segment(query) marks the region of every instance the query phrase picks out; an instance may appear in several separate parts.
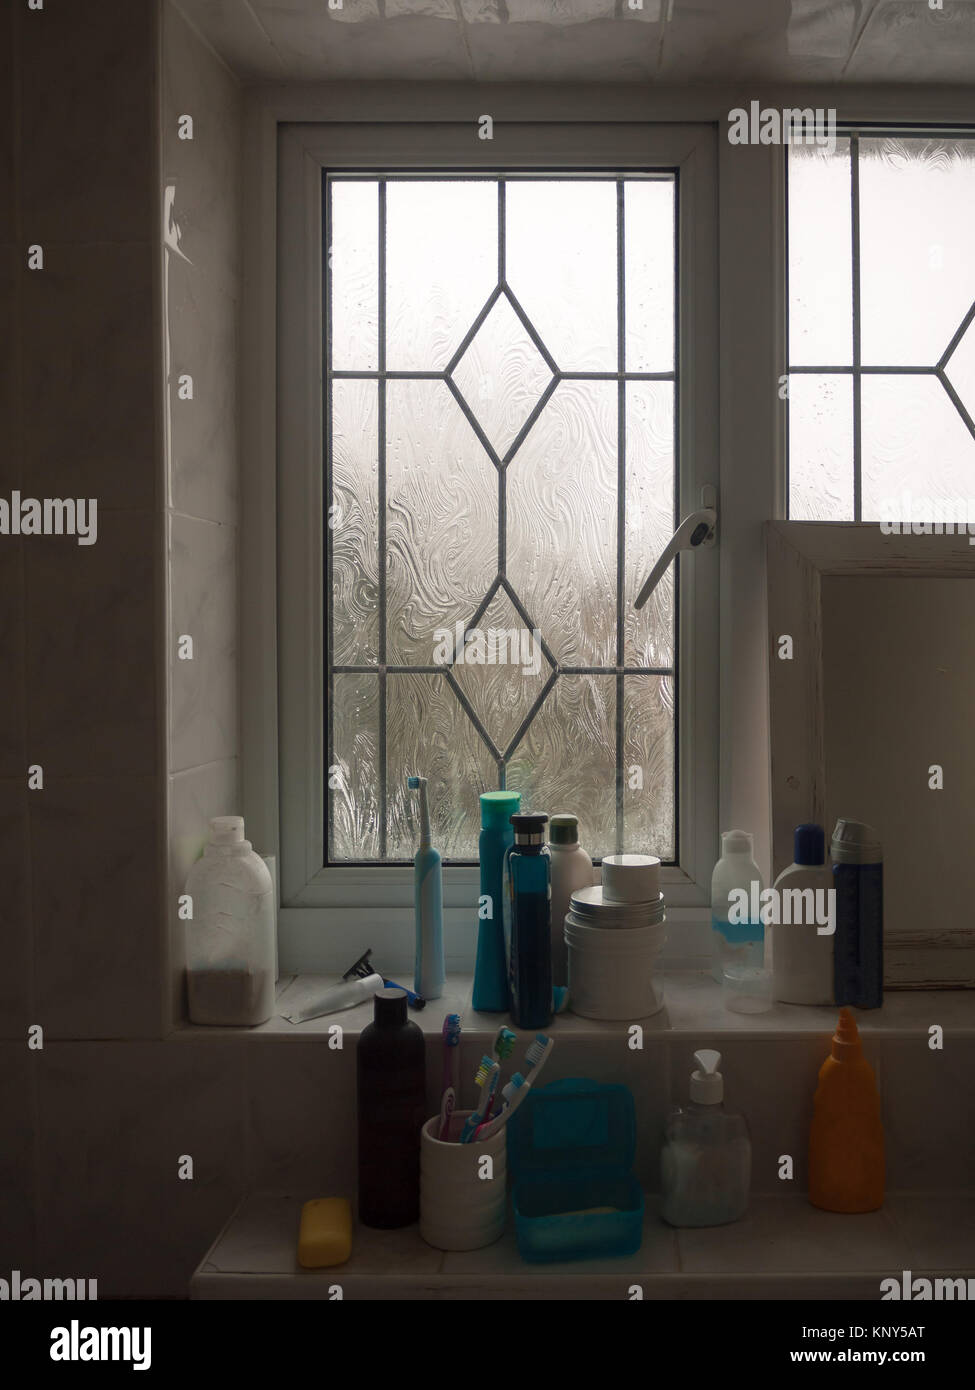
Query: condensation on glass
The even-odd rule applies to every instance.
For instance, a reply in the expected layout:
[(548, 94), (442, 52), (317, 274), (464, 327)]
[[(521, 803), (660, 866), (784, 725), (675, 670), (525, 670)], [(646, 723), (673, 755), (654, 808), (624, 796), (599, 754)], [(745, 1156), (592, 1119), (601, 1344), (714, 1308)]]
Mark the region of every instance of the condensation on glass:
[(975, 515), (975, 261), (972, 250), (975, 221), (975, 137), (931, 134), (887, 135), (851, 130), (834, 148), (796, 145), (789, 149), (789, 380), (789, 516), (795, 520), (935, 521)]
[(415, 812), (405, 791), (408, 774), (427, 776), (435, 842), (450, 861), (476, 860), (480, 792), (505, 786), (521, 791), (523, 808), (576, 813), (583, 842), (595, 857), (624, 848), (676, 860), (676, 598), (672, 570), (640, 614), (631, 606), (649, 564), (669, 540), (676, 516), (676, 185), (672, 173), (625, 177), (331, 176), (325, 179), (327, 740), (327, 863), (407, 862), (416, 848)]

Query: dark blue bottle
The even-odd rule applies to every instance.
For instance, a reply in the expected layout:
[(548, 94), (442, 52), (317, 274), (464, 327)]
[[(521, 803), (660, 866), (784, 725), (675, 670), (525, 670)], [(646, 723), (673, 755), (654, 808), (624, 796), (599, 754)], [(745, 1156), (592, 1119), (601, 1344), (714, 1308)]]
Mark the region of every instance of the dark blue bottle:
[(552, 1005), (551, 944), (551, 881), (550, 852), (546, 842), (547, 815), (520, 813), (509, 817), (514, 830), (514, 843), (505, 853), (504, 874), (504, 919), (512, 1019), (517, 1027), (528, 1030), (544, 1028), (550, 1022)]
[(856, 821), (839, 819), (834, 830), (831, 845), (834, 885), (836, 892), (836, 929), (834, 945), (834, 983), (836, 1004), (876, 1009), (883, 1004), (883, 886), (882, 849), (878, 834), (872, 827)]

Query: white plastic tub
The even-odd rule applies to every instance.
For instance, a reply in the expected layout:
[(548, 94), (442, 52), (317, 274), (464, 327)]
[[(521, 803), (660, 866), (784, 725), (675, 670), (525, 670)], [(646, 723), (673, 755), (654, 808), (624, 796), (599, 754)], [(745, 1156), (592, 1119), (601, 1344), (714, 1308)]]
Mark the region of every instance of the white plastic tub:
[(591, 925), (592, 918), (570, 910), (565, 919), (564, 933), (568, 951), (569, 975), (569, 1008), (578, 1015), (595, 1019), (620, 1021), (645, 1018), (659, 1011), (664, 1002), (662, 986), (654, 977), (656, 961), (666, 941), (666, 924), (662, 898), (655, 904), (644, 904), (635, 916), (640, 925), (617, 925), (617, 918), (612, 928)]

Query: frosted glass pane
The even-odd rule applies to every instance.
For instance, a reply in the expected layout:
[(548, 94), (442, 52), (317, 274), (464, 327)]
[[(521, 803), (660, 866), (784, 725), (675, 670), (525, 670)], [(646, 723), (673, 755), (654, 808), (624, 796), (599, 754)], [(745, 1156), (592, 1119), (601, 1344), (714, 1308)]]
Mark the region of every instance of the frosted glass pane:
[(969, 415), (975, 420), (975, 325), (970, 325), (946, 365), (946, 373)]
[(432, 380), (391, 380), (387, 386), (387, 652), (390, 663), (430, 665), (434, 659), (435, 630), (468, 620), (488, 591), (497, 573), (497, 473), (445, 383)]
[(376, 858), (380, 851), (379, 826), (379, 675), (337, 675), (333, 676), (333, 698), (331, 708), (333, 727), (333, 749), (330, 767), (340, 769), (331, 773), (330, 781), (338, 780), (341, 784), (337, 790), (329, 785), (329, 819), (332, 836), (330, 858), (336, 860)]
[(503, 458), (553, 375), (506, 296), (502, 295), (494, 305), (454, 372), (454, 379), (499, 457)]
[(412, 859), (420, 840), (417, 794), (406, 789), (407, 776), (426, 775), (434, 844), (445, 858), (477, 858), (479, 827), (479, 797), (481, 792), (498, 788), (497, 766), (443, 676), (426, 674), (393, 674), (387, 678), (387, 762), (388, 858)]
[(403, 180), (387, 183), (386, 298), (387, 339), (386, 364), (389, 370), (444, 370), (497, 283), (498, 254), (497, 241), (497, 185), (489, 181), (458, 181), (434, 182)]
[(617, 235), (616, 186), (610, 181), (511, 181), (506, 184), (506, 259), (508, 283), (543, 340), (549, 353), (562, 370), (616, 370), (618, 361), (617, 294)]
[(968, 140), (901, 138), (865, 138), (861, 140), (860, 179), (862, 361), (869, 365), (933, 365), (938, 361), (975, 298), (975, 256), (971, 253), (975, 234), (975, 142)]
[(852, 375), (793, 373), (789, 380), (789, 517), (794, 520), (850, 520), (854, 518), (853, 389)]
[(792, 365), (852, 365), (852, 264), (850, 139), (837, 139), (835, 154), (820, 146), (791, 145), (788, 152), (789, 218), (789, 350)]
[(507, 470), (508, 575), (523, 604), (562, 665), (586, 666), (616, 664), (616, 575), (618, 390), (615, 382), (562, 381), (556, 389)]
[(951, 503), (963, 504), (975, 496), (975, 441), (936, 377), (900, 375), (864, 377), (862, 385), (862, 519), (872, 521), (901, 515), (904, 493), (910, 493), (916, 507), (925, 498), (936, 504)]
[(624, 611), (625, 665), (671, 667), (674, 661), (674, 566), (670, 567), (643, 609), (637, 612), (632, 605), (650, 571), (675, 530), (674, 387), (670, 382), (627, 382), (626, 391), (626, 525)]
[(339, 510), (332, 513), (327, 535), (332, 557), (333, 659), (334, 665), (360, 665), (379, 661), (378, 471), (377, 382), (339, 379), (332, 382), (332, 505)]
[(626, 370), (633, 372), (674, 371), (675, 285), (675, 229), (674, 182), (670, 180), (629, 181), (624, 187), (625, 267), (625, 332)]
[(477, 625), (485, 640), (487, 655), (496, 659), (479, 664), (454, 665), (453, 674), (499, 753), (503, 754), (544, 687), (552, 668), (532, 633), (528, 632), (505, 591), (499, 589)]
[(593, 857), (614, 852), (616, 819), (616, 677), (600, 676), (559, 676), (508, 766), (507, 786), (522, 793), (522, 810), (575, 814), (579, 819), (580, 841)]
[(378, 185), (373, 182), (331, 182), (331, 237), (329, 249), (329, 263), (331, 267), (331, 337), (333, 370), (376, 370), (378, 365)]
[(624, 852), (654, 854), (665, 861), (675, 859), (675, 792), (674, 689), (672, 677), (650, 676), (626, 676), (624, 680), (624, 750), (623, 755), (624, 801)]

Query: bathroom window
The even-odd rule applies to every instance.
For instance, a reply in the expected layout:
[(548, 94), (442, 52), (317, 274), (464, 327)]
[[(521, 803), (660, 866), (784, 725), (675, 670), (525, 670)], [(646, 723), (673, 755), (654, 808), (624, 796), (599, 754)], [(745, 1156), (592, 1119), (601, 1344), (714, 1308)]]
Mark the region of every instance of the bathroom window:
[(674, 172), (587, 172), (546, 174), (324, 175), (325, 277), (326, 732), (328, 769), (325, 864), (409, 863), (417, 845), (417, 821), (407, 775), (428, 777), (435, 841), (448, 862), (476, 862), (480, 792), (505, 786), (522, 792), (523, 807), (578, 813), (582, 841), (596, 857), (622, 848), (650, 850), (670, 864), (678, 860), (677, 588), (673, 566), (639, 614), (632, 601), (678, 521), (677, 181)]
[(660, 854), (669, 905), (696, 909), (707, 902), (717, 839), (719, 547), (682, 557), (638, 614), (633, 600), (677, 525), (718, 482), (717, 138), (712, 127), (626, 121), (496, 122), (491, 142), (462, 119), (421, 124), (285, 123), (253, 212), (254, 274), (277, 252), (276, 275), (252, 301), (255, 382), (248, 439), (248, 520), (258, 556), (244, 577), (256, 623), (245, 628), (245, 807), (257, 824), (276, 806), (264, 838), (278, 847), (283, 912), (306, 967), (367, 924), (372, 945), (397, 950), (410, 910), (418, 817), (405, 783), (412, 773), (428, 778), (435, 841), (448, 865), (444, 885), (446, 921), (467, 922), (476, 895), (480, 792), (506, 785), (536, 810), (577, 812), (585, 845), (598, 858), (616, 848)]
[(853, 129), (838, 138), (834, 148), (792, 145), (788, 158), (789, 271), (789, 514), (792, 519), (825, 521), (960, 522), (975, 521), (975, 264), (971, 249), (975, 214), (975, 137), (951, 133), (887, 133)]

